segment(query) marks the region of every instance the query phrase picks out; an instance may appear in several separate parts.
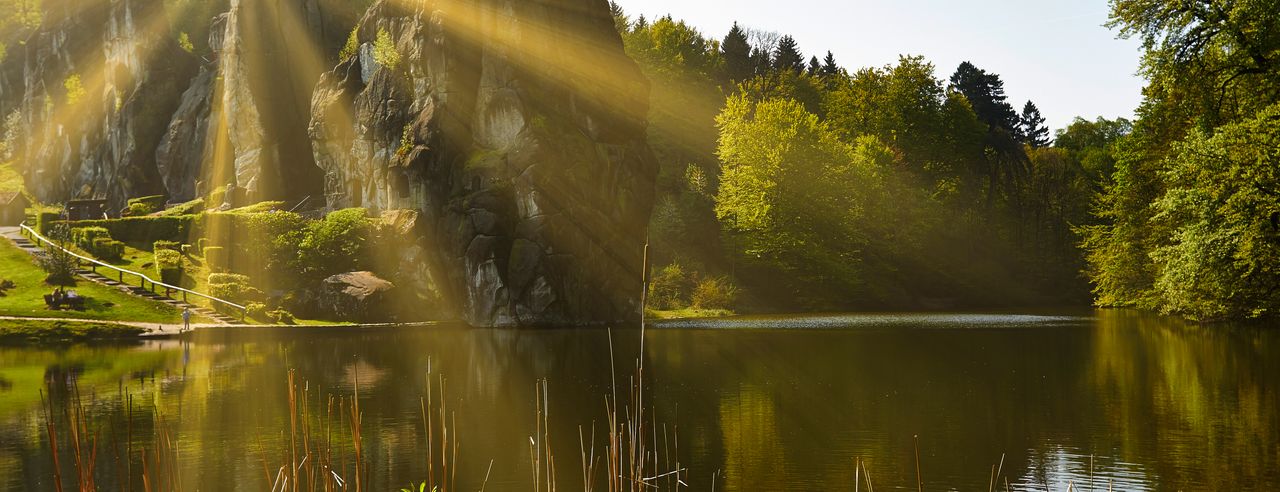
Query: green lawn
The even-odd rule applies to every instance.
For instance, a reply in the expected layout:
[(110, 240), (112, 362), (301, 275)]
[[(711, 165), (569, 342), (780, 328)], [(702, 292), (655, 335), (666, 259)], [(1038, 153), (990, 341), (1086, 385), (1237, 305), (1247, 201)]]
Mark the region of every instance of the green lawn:
[(146, 330), (142, 328), (109, 323), (74, 321), (29, 320), (0, 320), (0, 343), (57, 342), (135, 338)]
[(44, 284), (45, 273), (34, 262), (32, 257), (5, 239), (0, 239), (0, 277), (14, 282), (16, 287), (5, 292), (0, 298), (0, 316), (8, 316), (91, 319), (167, 323), (175, 323), (180, 321), (180, 310), (167, 304), (142, 299), (111, 288), (80, 279), (73, 289), (88, 299), (84, 311), (62, 310), (50, 310), (45, 307), (43, 295), (52, 292), (53, 287)]

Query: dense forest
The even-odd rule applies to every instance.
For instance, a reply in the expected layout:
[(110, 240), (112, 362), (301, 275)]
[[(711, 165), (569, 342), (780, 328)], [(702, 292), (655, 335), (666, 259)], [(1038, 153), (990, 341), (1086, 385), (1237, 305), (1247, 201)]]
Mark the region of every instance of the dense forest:
[(1034, 102), (1007, 101), (1000, 76), (966, 61), (943, 79), (925, 58), (903, 55), (896, 65), (848, 70), (829, 53), (806, 57), (793, 37), (736, 26), (722, 38), (707, 37), (675, 18), (633, 18), (614, 5), (615, 19), (630, 54), (642, 63), (654, 84), (651, 140), (661, 157), (660, 199), (650, 231), (661, 264), (653, 287), (659, 301), (670, 307), (700, 302), (699, 280), (725, 275), (742, 285), (747, 304), (764, 309), (814, 309), (959, 306), (1069, 302), (1092, 293), (1098, 306), (1146, 308), (1203, 320), (1267, 316), (1280, 300), (1280, 175), (1280, 31), (1277, 1), (1179, 2), (1120, 0), (1112, 2), (1111, 26), (1119, 36), (1140, 38), (1144, 49), (1141, 72), (1149, 81), (1136, 121), (1080, 118), (1051, 136)]
[(1056, 135), (1055, 145), (1034, 102), (1015, 103), (1006, 99), (1002, 78), (967, 61), (944, 79), (933, 64), (918, 56), (902, 56), (896, 65), (849, 70), (840, 65), (831, 53), (806, 57), (793, 37), (736, 26), (721, 39), (709, 38), (670, 16), (654, 19), (629, 16), (615, 5), (614, 13), (626, 47), (653, 82), (650, 140), (662, 163), (658, 202), (649, 231), (657, 268), (652, 288), (659, 307), (705, 306), (725, 297), (703, 283), (740, 288), (740, 306), (763, 310), (808, 310), (967, 307), (1081, 302), (1089, 298), (1075, 228), (1093, 223), (1089, 203), (1110, 178), (1117, 142), (1131, 130), (1128, 120), (1078, 120)]

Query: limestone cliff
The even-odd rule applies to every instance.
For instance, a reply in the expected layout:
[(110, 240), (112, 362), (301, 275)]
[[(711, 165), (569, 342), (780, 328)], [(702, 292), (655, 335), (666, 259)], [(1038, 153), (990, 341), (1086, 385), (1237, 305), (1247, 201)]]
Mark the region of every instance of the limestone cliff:
[(326, 204), (331, 208), (413, 209), (419, 213), (419, 232), (430, 253), (421, 275), (430, 275), (447, 305), (460, 307), (462, 317), (476, 325), (549, 324), (630, 319), (638, 313), (643, 244), (657, 167), (646, 141), (647, 84), (636, 64), (625, 55), (605, 0), (518, 0), (442, 1), (376, 3), (358, 26), (356, 52), (322, 77), (313, 97), (311, 131), (316, 162), (324, 172)]

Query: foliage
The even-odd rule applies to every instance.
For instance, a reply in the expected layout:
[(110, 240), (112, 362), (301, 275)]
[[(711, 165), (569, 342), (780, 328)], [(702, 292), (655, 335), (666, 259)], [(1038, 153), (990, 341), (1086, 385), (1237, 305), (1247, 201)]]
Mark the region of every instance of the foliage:
[(205, 246), (204, 254), (205, 256), (205, 265), (209, 266), (210, 272), (224, 272), (231, 266), (227, 257), (227, 250), (220, 246)]
[(1256, 317), (1271, 314), (1280, 306), (1280, 231), (1275, 222), (1280, 212), (1280, 117), (1280, 103), (1260, 112), (1255, 118), (1220, 128), (1214, 135), (1197, 131), (1173, 149), (1164, 178), (1167, 184), (1166, 193), (1153, 205), (1156, 211), (1151, 220), (1166, 224), (1170, 235), (1151, 251), (1156, 268), (1153, 288), (1161, 310), (1201, 319)]
[(339, 55), (339, 60), (348, 60), (358, 53), (360, 43), (359, 38), (359, 26), (355, 26), (349, 34)]
[(334, 274), (357, 270), (368, 252), (366, 247), (372, 233), (372, 223), (367, 217), (367, 210), (360, 208), (350, 208), (330, 213), (324, 219), (310, 223), (307, 227), (305, 236), (298, 246), (299, 273), (312, 278), (323, 278)]
[(376, 62), (381, 66), (389, 70), (393, 71), (397, 68), (401, 61), (401, 56), (389, 32), (380, 28), (377, 34), (373, 49), (373, 55)]
[(157, 249), (154, 254), (154, 262), (156, 271), (160, 278), (159, 281), (172, 285), (176, 285), (181, 281), (182, 263), (182, 256), (178, 251), (170, 249)]
[(108, 237), (99, 237), (94, 239), (89, 250), (93, 255), (102, 260), (107, 261), (119, 261), (123, 256), (125, 249), (125, 243), (114, 240)]
[(715, 201), (716, 216), (741, 242), (747, 255), (771, 260), (812, 285), (840, 284), (845, 291), (859, 282), (858, 265), (861, 259), (857, 252), (866, 239), (858, 226), (878, 180), (871, 165), (849, 145), (839, 141), (829, 127), (795, 101), (775, 99), (755, 103), (742, 95), (731, 97), (717, 121), (721, 131), (719, 155), (723, 163), (721, 182)]
[(1018, 133), (1024, 143), (1034, 148), (1041, 148), (1050, 145), (1049, 134), (1049, 129), (1044, 126), (1045, 121), (1038, 108), (1033, 102), (1027, 101), (1019, 118), (1019, 122)]
[(178, 216), (199, 214), (205, 209), (205, 200), (201, 198), (197, 199), (173, 206), (162, 211), (155, 213), (156, 216)]
[(181, 243), (176, 241), (159, 240), (154, 242), (153, 243), (152, 252), (158, 252), (162, 250), (169, 250), (181, 252), (180, 247)]
[(693, 290), (691, 298), (692, 307), (699, 309), (732, 309), (737, 299), (738, 289), (727, 277), (718, 276), (702, 279)]
[(138, 245), (139, 249), (150, 249), (154, 242), (160, 240), (180, 241), (188, 238), (196, 224), (197, 216), (145, 216), (143, 217), (127, 217), (116, 219), (77, 221), (70, 223), (74, 227), (102, 227), (109, 231), (112, 238), (131, 244)]
[(698, 74), (704, 76), (710, 76), (718, 71), (721, 64), (719, 45), (716, 41), (707, 39), (695, 29), (684, 22), (673, 20), (671, 16), (665, 16), (649, 24), (635, 24), (625, 33), (624, 42), (628, 54), (655, 70), (671, 73)]
[(133, 217), (148, 215), (158, 212), (164, 209), (166, 202), (166, 197), (162, 195), (153, 195), (144, 197), (132, 198), (127, 201), (126, 209), (122, 210), (121, 215), (126, 217), (135, 216)]
[(66, 101), (68, 105), (77, 105), (86, 95), (86, 91), (83, 86), (79, 74), (72, 74), (66, 78), (63, 85), (66, 92)]
[(7, 114), (2, 123), (2, 127), (0, 135), (0, 160), (7, 160), (12, 159), (19, 153), (22, 140), (24, 138), (25, 128), (23, 124), (21, 111), (16, 108)]
[(661, 269), (652, 277), (649, 289), (649, 300), (652, 307), (662, 310), (671, 310), (683, 308), (688, 306), (692, 287), (692, 278), (679, 263), (673, 263)]
[(189, 36), (187, 32), (180, 32), (177, 42), (180, 48), (189, 53), (194, 53), (195, 48), (191, 41)]
[(215, 274), (209, 275), (208, 284), (209, 295), (235, 303), (245, 305), (262, 302), (266, 297), (264, 293), (252, 286), (249, 277), (243, 275)]
[(779, 40), (774, 52), (773, 59), (773, 69), (779, 72), (789, 71), (799, 75), (804, 69), (804, 61), (803, 56), (798, 47), (796, 40), (792, 37), (788, 35), (784, 35)]
[(1111, 26), (1127, 37), (1138, 37), (1144, 46), (1143, 71), (1149, 81), (1136, 123), (1077, 120), (1059, 139), (1059, 144), (1073, 151), (1089, 169), (1102, 173), (1114, 167), (1094, 210), (1098, 223), (1079, 228), (1098, 304), (1139, 306), (1202, 319), (1253, 317), (1274, 314), (1274, 243), (1269, 216), (1275, 210), (1276, 126), (1276, 104), (1280, 102), (1280, 40), (1277, 36), (1277, 1), (1265, 0), (1226, 3), (1202, 2), (1167, 3), (1150, 0), (1120, 0), (1113, 2)]

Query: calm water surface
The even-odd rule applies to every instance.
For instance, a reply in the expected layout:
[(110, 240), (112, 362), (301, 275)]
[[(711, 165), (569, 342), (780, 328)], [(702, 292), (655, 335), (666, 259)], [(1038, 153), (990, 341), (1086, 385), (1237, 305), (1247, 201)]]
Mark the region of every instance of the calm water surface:
[[(1227, 327), (1204, 328), (1122, 310), (1057, 315), (916, 314), (738, 318), (729, 320), (669, 322), (648, 330), (644, 346), (646, 406), (653, 406), (659, 448), (675, 449), (691, 490), (740, 490), (851, 490), (856, 457), (863, 459), (877, 489), (915, 489), (915, 435), (925, 490), (982, 490), (997, 465), (1014, 489), (1087, 489), (1090, 481), (1100, 490), (1275, 490), (1280, 488), (1280, 329)], [(603, 330), (510, 331), (444, 326), (427, 330), (385, 329), (322, 331), (311, 329), (200, 332), (188, 341), (156, 341), (131, 345), (0, 349), (0, 490), (52, 490), (53, 468), (41, 397), (62, 406), (77, 387), (86, 408), (88, 428), (99, 437), (98, 486), (108, 491), (129, 483), (139, 491), (140, 449), (152, 445), (155, 428), (167, 428), (175, 440), (183, 487), (202, 490), (269, 489), (267, 476), (288, 460), (289, 419), (287, 373), (294, 368), (314, 400), (325, 394), (350, 397), (358, 383), (371, 490), (397, 489), (426, 476), (420, 403), (428, 371), (445, 377), (448, 406), (456, 414), (459, 490), (477, 490), (491, 465), (486, 490), (527, 490), (531, 484), (529, 437), (534, 434), (536, 381), (548, 380), (550, 432), (561, 489), (582, 489), (578, 431), (596, 429), (598, 449), (606, 431), (605, 395), (611, 394), (610, 332)], [(640, 349), (638, 330), (612, 330), (615, 374), (626, 385)], [(75, 475), (63, 454), (64, 482), (70, 489)]]

